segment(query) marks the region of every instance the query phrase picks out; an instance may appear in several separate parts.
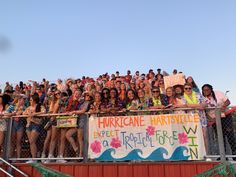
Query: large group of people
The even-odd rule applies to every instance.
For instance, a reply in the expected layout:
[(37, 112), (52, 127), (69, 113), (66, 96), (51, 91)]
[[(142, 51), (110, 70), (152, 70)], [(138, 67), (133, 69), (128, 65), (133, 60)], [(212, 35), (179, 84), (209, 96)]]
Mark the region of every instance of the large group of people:
[[(109, 75), (108, 73), (101, 75), (97, 78), (84, 77), (77, 79), (68, 79), (63, 82), (60, 78), (56, 83), (51, 83), (45, 79), (40, 82), (30, 80), (26, 83), (21, 82), (13, 87), (8, 81), (0, 97), (0, 146), (4, 151), (4, 140), (8, 126), (6, 121), (12, 118), (12, 129), (11, 136), (12, 138), (11, 151), (12, 156), (19, 158), (22, 156), (22, 139), (26, 134), (29, 144), (31, 157), (36, 158), (40, 150), (40, 156), (44, 158), (48, 156), (48, 160), (44, 160), (45, 163), (50, 162), (50, 158), (52, 158), (56, 155), (61, 158), (65, 157), (65, 152), (68, 147), (66, 146), (67, 142), (74, 151), (74, 156), (79, 157), (83, 157), (83, 132), (86, 122), (86, 111), (92, 114), (97, 113), (108, 115), (118, 115), (122, 112), (144, 110), (154, 110), (174, 108), (188, 108), (197, 109), (200, 117), (206, 148), (208, 147), (207, 138), (206, 127), (210, 126), (215, 127), (215, 120), (216, 116), (213, 110), (205, 110), (206, 107), (220, 106), (222, 110), (222, 119), (223, 133), (230, 141), (232, 152), (236, 155), (236, 143), (233, 130), (232, 117), (224, 114), (230, 102), (223, 92), (215, 91), (210, 84), (206, 84), (199, 88), (192, 77), (186, 77), (185, 84), (175, 85), (172, 87), (165, 88), (164, 77), (167, 73), (163, 72), (159, 69), (155, 72), (151, 68), (147, 74), (141, 74), (137, 70), (134, 75), (128, 70), (126, 75), (121, 75), (118, 71), (114, 74)], [(58, 128), (57, 123), (56, 116), (48, 116), (44, 117), (38, 115), (48, 113), (54, 114), (59, 113), (66, 113), (70, 115), (78, 115), (77, 126), (72, 128)], [(43, 147), (41, 149), (37, 145), (37, 140), (41, 138), (41, 134), (42, 130), (48, 133), (45, 136)], [(176, 68), (171, 75), (178, 74)], [(58, 162), (67, 162), (59, 158)], [(35, 162), (31, 160), (28, 163)]]

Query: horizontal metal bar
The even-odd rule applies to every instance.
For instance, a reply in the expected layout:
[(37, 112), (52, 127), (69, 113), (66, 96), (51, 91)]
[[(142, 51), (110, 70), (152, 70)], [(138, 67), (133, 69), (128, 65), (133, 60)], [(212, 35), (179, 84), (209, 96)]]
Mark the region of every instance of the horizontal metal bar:
[(81, 160), (84, 158), (82, 157), (64, 157), (60, 158), (9, 158), (9, 160), (14, 161), (19, 161), (34, 160), (62, 160), (60, 159), (67, 160)]
[[(208, 157), (217, 158), (221, 156), (219, 155), (207, 155), (204, 157)], [(228, 158), (236, 157), (236, 155), (225, 155), (225, 157), (230, 157)]]
[[(181, 111), (196, 110), (211, 110), (218, 109), (221, 107), (208, 107), (203, 109), (189, 108), (178, 108), (170, 109), (172, 108), (164, 109), (154, 109), (138, 110), (132, 110), (120, 111), (115, 112), (117, 113), (128, 113), (130, 112), (135, 113), (152, 112), (169, 111), (179, 111), (183, 110)], [(41, 114), (34, 117), (43, 117), (60, 116), (70, 115), (74, 115), (76, 114), (64, 113), (60, 113), (52, 114), (49, 113), (45, 114)], [(4, 114), (0, 114), (0, 118), (2, 116), (6, 116), (1, 118), (22, 118), (29, 117), (29, 115), (24, 115), (12, 116), (8, 116)], [(88, 112), (86, 113), (82, 113), (85, 114), (89, 115), (94, 114), (108, 114), (105, 112), (96, 112), (90, 113), (92, 112)], [(81, 114), (77, 114), (75, 115), (79, 115)]]

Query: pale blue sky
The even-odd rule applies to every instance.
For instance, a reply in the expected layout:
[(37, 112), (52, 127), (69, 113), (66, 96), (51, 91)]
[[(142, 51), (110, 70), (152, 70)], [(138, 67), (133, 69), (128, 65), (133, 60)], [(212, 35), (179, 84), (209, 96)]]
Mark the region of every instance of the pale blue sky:
[(200, 87), (205, 83), (211, 83), (215, 89), (223, 91), (230, 90), (228, 95), (232, 102), (236, 105), (236, 86), (234, 77), (236, 64), (236, 0), (230, 0), (225, 1), (219, 0), (150, 0), (146, 1), (132, 0), (107, 0), (81, 1), (43, 0), (37, 1), (20, 0), (10, 1), (0, 0), (0, 40), (7, 39), (10, 45), (5, 51), (0, 50), (0, 60), (1, 64), (0, 77), (0, 85), (6, 81), (17, 82), (21, 80), (25, 81), (29, 79), (40, 80), (44, 77), (50, 80), (71, 77), (77, 78), (83, 75), (94, 76), (107, 72), (112, 74), (117, 70), (124, 74), (128, 68), (134, 73), (137, 69), (146, 73), (150, 68), (154, 69), (161, 68), (169, 72), (176, 68), (184, 72), (187, 76), (192, 75)]

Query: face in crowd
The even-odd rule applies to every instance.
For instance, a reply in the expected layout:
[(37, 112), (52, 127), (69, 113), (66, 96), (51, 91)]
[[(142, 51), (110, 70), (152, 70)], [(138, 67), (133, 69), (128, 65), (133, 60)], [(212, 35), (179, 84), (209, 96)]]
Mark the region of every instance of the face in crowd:
[(154, 98), (159, 98), (160, 94), (160, 89), (158, 88), (153, 88), (152, 90), (152, 94)]
[(184, 93), (188, 95), (191, 95), (192, 93), (192, 86), (189, 84), (185, 84), (184, 89)]

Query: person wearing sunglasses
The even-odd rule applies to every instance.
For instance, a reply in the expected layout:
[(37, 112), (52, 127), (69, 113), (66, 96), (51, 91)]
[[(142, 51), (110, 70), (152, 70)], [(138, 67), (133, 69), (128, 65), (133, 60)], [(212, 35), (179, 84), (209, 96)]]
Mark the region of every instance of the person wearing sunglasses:
[(196, 93), (200, 93), (200, 91), (198, 87), (193, 78), (194, 77), (189, 76), (188, 78), (187, 76), (186, 83), (190, 83), (192, 86), (193, 91), (198, 92)]
[(168, 104), (168, 99), (165, 95), (160, 93), (160, 88), (158, 87), (153, 86), (151, 92), (152, 90), (152, 96), (149, 100), (149, 109), (164, 109), (169, 103)]
[(192, 84), (188, 83), (187, 82), (184, 86), (184, 98), (186, 101), (186, 107), (194, 109), (186, 112), (190, 114), (191, 113), (198, 113), (199, 115), (200, 120), (202, 128), (206, 150), (208, 150), (207, 130), (207, 120), (205, 112), (203, 111), (206, 107), (207, 106), (205, 100), (205, 98), (200, 94), (194, 91), (193, 92)]
[(110, 95), (110, 90), (107, 88), (103, 88), (102, 91), (101, 95), (102, 99), (101, 108), (101, 112), (109, 113), (107, 112), (109, 112), (108, 103), (109, 105)]

